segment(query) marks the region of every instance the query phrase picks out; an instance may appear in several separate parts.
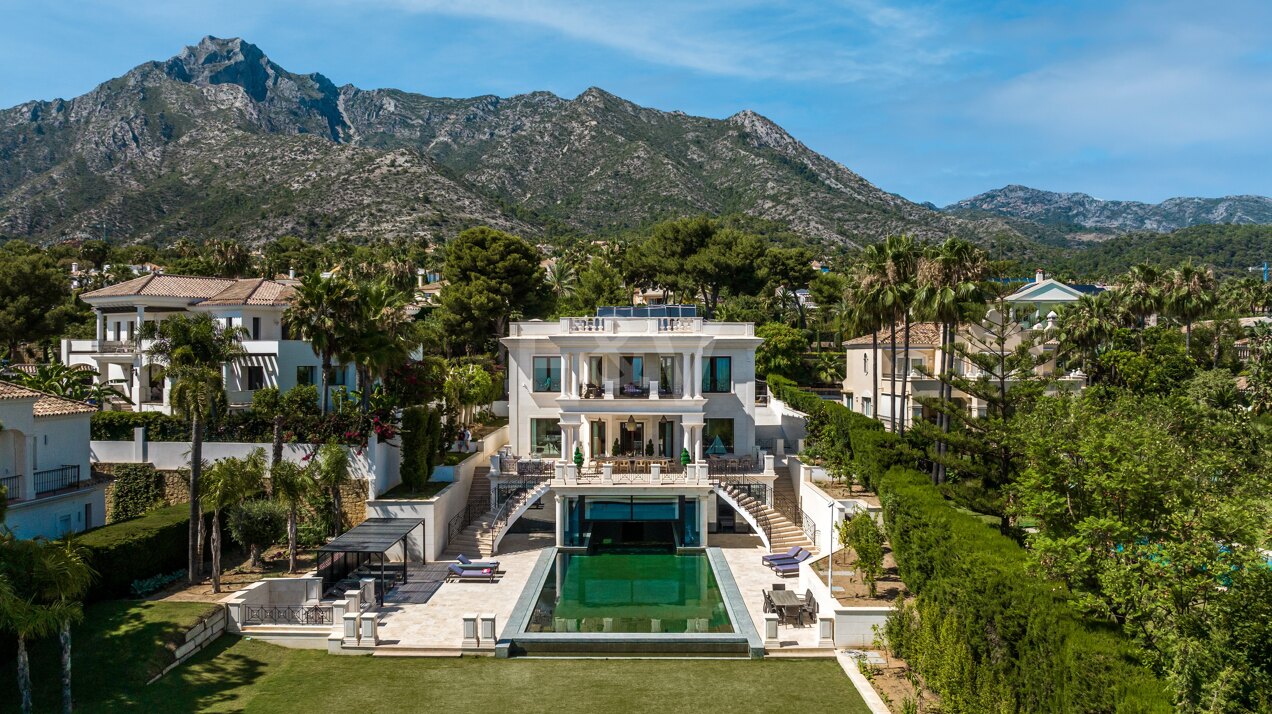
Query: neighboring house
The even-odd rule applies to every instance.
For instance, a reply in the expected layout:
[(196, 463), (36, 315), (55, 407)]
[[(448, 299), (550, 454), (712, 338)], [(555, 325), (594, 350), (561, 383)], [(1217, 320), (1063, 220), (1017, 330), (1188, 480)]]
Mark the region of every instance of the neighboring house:
[[(877, 351), (871, 352), (871, 335), (860, 336), (846, 342), (846, 375), (842, 385), (843, 403), (853, 410), (888, 423), (904, 416), (907, 426), (918, 419), (935, 419), (935, 412), (921, 404), (921, 398), (938, 398), (940, 381), (935, 377), (943, 358), (940, 342), (941, 329), (938, 323), (913, 323), (910, 328), (909, 352), (904, 352), (904, 338), (901, 324), (896, 325), (896, 354), (892, 352), (890, 327), (877, 332)], [(1058, 343), (1044, 338), (1046, 331), (1054, 327), (1059, 311), (1067, 304), (1077, 301), (1081, 295), (1101, 291), (1097, 286), (1072, 286), (1044, 276), (1039, 270), (1036, 279), (1007, 298), (1020, 329), (1007, 342), (1003, 349), (1012, 353), (1026, 338), (1034, 341), (1033, 352), (1040, 357), (1053, 355)], [(1085, 374), (1057, 374), (1055, 359), (1051, 356), (1036, 368), (1037, 375), (1055, 377), (1058, 388), (1079, 389), (1085, 384)], [(986, 346), (993, 343), (978, 325), (961, 325), (955, 340), (960, 343)], [(957, 390), (952, 397), (972, 414), (985, 415), (987, 404)], [(955, 372), (975, 378), (975, 366), (955, 355)], [(891, 377), (896, 372), (896, 392), (892, 392)], [(905, 403), (900, 402), (903, 382), (906, 396)], [(874, 394), (876, 378), (880, 394)]]
[[(99, 372), (100, 380), (115, 383), (124, 394), (130, 409), (171, 413), (170, 395), (171, 381), (166, 378), (165, 367), (145, 354), (151, 341), (139, 339), (143, 324), (181, 314), (208, 313), (226, 327), (242, 328), (247, 332), (242, 344), (247, 356), (223, 367), (227, 399), (231, 407), (249, 405), (256, 389), (274, 386), (284, 391), (299, 384), (321, 384), (321, 361), (307, 342), (289, 338), (282, 326), (282, 316), (295, 290), (287, 281), (151, 274), (80, 295), (96, 311), (96, 340), (67, 339), (62, 341), (62, 361), (69, 365), (86, 364)], [(330, 387), (353, 386), (353, 366), (337, 365), (334, 369)]]
[(1104, 291), (1103, 287), (1095, 285), (1070, 285), (1052, 278), (1047, 278), (1043, 270), (1037, 270), (1033, 283), (1027, 283), (1005, 300), (1013, 305), (1014, 313), (1013, 317), (1026, 327), (1044, 326), (1049, 321), (1054, 321), (1063, 307), (1076, 302), (1082, 295), (1097, 294)]
[(0, 470), (0, 482), (7, 490), (6, 526), (23, 538), (42, 536), (52, 538), (104, 524), (105, 515), (104, 486), (93, 482), (90, 467), (90, 419), (96, 409), (88, 404), (46, 394), (7, 382), (0, 381)]

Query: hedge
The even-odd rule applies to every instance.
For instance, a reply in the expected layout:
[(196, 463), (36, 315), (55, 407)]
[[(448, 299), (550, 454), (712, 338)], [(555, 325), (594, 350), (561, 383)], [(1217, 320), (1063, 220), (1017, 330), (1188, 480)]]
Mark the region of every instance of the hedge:
[(923, 645), (904, 654), (941, 698), (943, 712), (971, 712), (991, 707), (1023, 712), (1168, 712), (1173, 710), (1164, 684), (1137, 661), (1132, 644), (1111, 625), (1085, 619), (1054, 585), (1030, 573), (1028, 555), (1018, 544), (947, 504), (925, 474), (897, 465), (876, 480), (889, 540), (903, 580), (915, 594)]
[[(128, 597), (133, 582), (186, 567), (188, 563), (188, 542), (189, 504), (180, 504), (153, 511), (142, 517), (93, 529), (75, 537), (75, 543), (89, 550), (88, 562), (98, 574), (86, 600), (95, 600)], [(205, 533), (210, 533), (210, 527), (205, 527)]]

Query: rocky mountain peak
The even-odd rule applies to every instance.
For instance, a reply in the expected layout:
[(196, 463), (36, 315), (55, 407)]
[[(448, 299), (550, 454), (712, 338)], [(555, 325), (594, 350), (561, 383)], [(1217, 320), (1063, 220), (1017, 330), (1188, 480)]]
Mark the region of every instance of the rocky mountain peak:
[(745, 109), (729, 117), (726, 121), (731, 124), (743, 130), (757, 147), (778, 149), (787, 152), (797, 149), (801, 146), (799, 142), (773, 121), (750, 109)]

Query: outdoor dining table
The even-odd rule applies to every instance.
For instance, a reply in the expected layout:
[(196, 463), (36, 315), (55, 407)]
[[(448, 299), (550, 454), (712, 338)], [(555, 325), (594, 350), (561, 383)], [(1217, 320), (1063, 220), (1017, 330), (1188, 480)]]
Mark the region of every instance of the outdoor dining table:
[(784, 621), (791, 619), (791, 615), (788, 611), (789, 608), (794, 608), (797, 616), (798, 610), (803, 604), (798, 594), (790, 590), (773, 590), (769, 592), (769, 596), (774, 608), (781, 612), (781, 619)]

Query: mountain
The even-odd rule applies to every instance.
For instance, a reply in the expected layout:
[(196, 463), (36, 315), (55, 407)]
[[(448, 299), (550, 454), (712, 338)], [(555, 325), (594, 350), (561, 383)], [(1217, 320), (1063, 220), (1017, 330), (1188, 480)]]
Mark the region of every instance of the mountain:
[(743, 213), (780, 223), (820, 244), (858, 245), (898, 231), (933, 238), (953, 233), (975, 236), (1017, 234), (999, 219), (965, 219), (933, 210), (879, 189), (845, 167), (812, 151), (771, 121), (749, 110), (718, 120), (645, 108), (593, 87), (570, 100), (543, 91), (511, 97), (437, 98), (395, 90), (337, 86), (321, 74), (291, 74), (244, 40), (208, 37), (165, 62), (148, 62), (76, 99), (28, 102), (0, 113), (0, 233), (46, 240), (97, 233), (104, 224), (115, 237), (132, 240), (231, 235), (255, 241), (287, 233), (309, 238), (444, 235), (480, 222), (538, 237), (563, 232), (614, 233), (679, 215)]
[(1031, 221), (1048, 226), (1087, 229), (1108, 234), (1140, 230), (1167, 232), (1191, 226), (1211, 224), (1272, 224), (1272, 198), (1257, 196), (1231, 196), (1220, 198), (1173, 198), (1157, 204), (1097, 199), (1083, 193), (1057, 193), (1016, 185), (1009, 185), (947, 206), (943, 210), (949, 214), (967, 217), (983, 217), (987, 214)]

